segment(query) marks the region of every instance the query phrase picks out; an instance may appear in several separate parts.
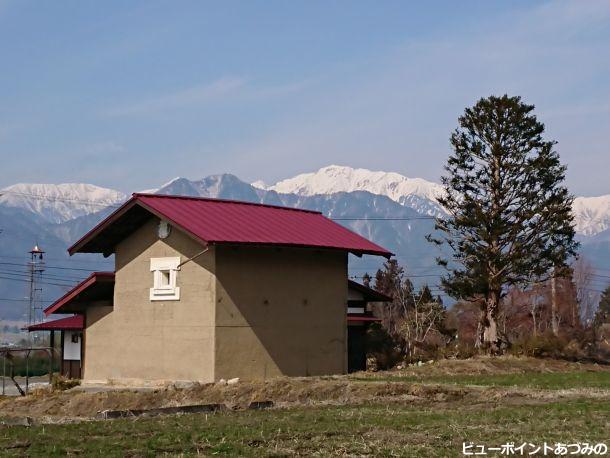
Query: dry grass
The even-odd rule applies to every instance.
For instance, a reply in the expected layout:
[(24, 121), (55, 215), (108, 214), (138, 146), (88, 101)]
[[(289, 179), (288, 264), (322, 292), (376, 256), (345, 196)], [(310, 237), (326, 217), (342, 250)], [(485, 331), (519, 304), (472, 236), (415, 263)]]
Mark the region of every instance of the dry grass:
[(404, 370), (373, 373), (360, 373), (348, 376), (293, 378), (279, 378), (266, 381), (242, 382), (234, 385), (214, 384), (195, 385), (189, 388), (179, 389), (172, 386), (146, 391), (127, 389), (98, 392), (85, 392), (78, 389), (61, 392), (38, 391), (35, 395), (24, 398), (14, 397), (0, 400), (0, 416), (27, 416), (35, 418), (50, 417), (73, 418), (93, 417), (102, 410), (141, 409), (185, 405), (222, 403), (231, 408), (246, 408), (251, 402), (273, 400), (276, 406), (287, 407), (332, 404), (359, 404), (375, 401), (407, 401), (415, 403), (438, 402), (485, 402), (490, 399), (509, 402), (510, 398), (551, 399), (556, 397), (573, 398), (583, 395), (599, 398), (609, 395), (610, 383), (610, 368), (596, 365), (509, 357), (505, 358), (483, 358), (467, 360), (446, 360), (420, 367), (410, 367)]

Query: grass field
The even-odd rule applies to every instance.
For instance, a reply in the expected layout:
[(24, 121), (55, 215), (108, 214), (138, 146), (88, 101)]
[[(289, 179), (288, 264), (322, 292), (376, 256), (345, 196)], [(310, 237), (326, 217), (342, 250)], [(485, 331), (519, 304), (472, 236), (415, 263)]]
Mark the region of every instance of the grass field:
[[(392, 382), (419, 382), (445, 384), (450, 385), (512, 387), (532, 388), (537, 389), (555, 390), (579, 388), (610, 388), (610, 372), (603, 372), (538, 373), (497, 374), (473, 375), (446, 375), (434, 376), (392, 375), (377, 378), (374, 380)], [(371, 377), (352, 377), (354, 381), (371, 382)]]
[[(367, 385), (375, 395), (359, 403), (345, 396), (346, 391), (325, 403), (323, 394), (310, 403), (302, 399), (297, 403), (266, 410), (241, 410), (210, 414), (198, 414), (101, 421), (84, 421), (66, 424), (41, 424), (30, 427), (0, 427), (0, 456), (160, 456), (222, 455), (227, 456), (402, 456), (409, 457), (462, 456), (462, 442), (469, 442), (497, 447), (508, 442), (542, 444), (585, 442), (610, 444), (610, 370), (571, 366), (563, 372), (546, 372), (522, 370), (518, 373), (460, 374), (442, 375), (443, 368), (419, 369), (415, 371), (364, 374), (336, 379), (319, 379), (312, 385), (317, 393), (338, 382), (349, 391), (364, 393)], [(440, 386), (439, 390), (423, 390), (419, 396), (403, 393), (418, 393), (417, 387)]]
[(463, 441), (496, 446), (512, 441), (516, 443), (597, 442), (609, 439), (610, 401), (572, 400), (541, 405), (490, 407), (476, 405), (412, 407), (406, 404), (368, 404), (360, 406), (333, 406), (222, 413), (207, 415), (201, 414), (61, 425), (49, 425), (26, 428), (11, 427), (0, 430), (0, 446), (3, 455), (23, 455), (56, 456), (77, 454), (115, 456), (173, 454), (214, 454), (256, 456), (267, 455), (291, 456), (298, 455), (357, 455), (370, 454), (386, 456), (459, 456)]

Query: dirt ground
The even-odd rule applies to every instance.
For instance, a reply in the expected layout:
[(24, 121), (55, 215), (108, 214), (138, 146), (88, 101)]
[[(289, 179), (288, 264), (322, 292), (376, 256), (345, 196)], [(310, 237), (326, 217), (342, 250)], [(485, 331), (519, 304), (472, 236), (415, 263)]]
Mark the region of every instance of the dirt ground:
[(151, 389), (121, 388), (98, 390), (86, 390), (78, 388), (62, 392), (40, 389), (25, 397), (7, 397), (0, 399), (0, 417), (29, 417), (44, 422), (66, 421), (93, 418), (103, 410), (143, 409), (219, 403), (235, 409), (241, 409), (256, 401), (273, 401), (275, 407), (359, 404), (374, 401), (429, 403), (499, 404), (548, 402), (555, 399), (575, 399), (580, 397), (610, 399), (610, 386), (572, 386), (568, 389), (534, 389), (524, 386), (478, 386), (467, 383), (453, 384), (452, 380), (459, 376), (527, 374), (576, 374), (584, 372), (610, 374), (610, 367), (593, 364), (583, 364), (560, 361), (510, 357), (498, 358), (479, 357), (467, 360), (446, 360), (398, 370), (340, 376), (296, 378), (280, 378), (264, 381), (243, 381), (230, 385), (225, 383), (173, 385)]
[[(35, 376), (29, 378), (29, 389), (32, 390), (37, 389), (41, 387), (47, 386), (49, 381), (48, 376)], [(17, 388), (9, 377), (5, 377), (4, 382), (4, 394), (8, 396), (20, 396), (19, 392)], [(15, 379), (22, 389), (25, 390), (26, 384), (25, 377), (15, 377)]]

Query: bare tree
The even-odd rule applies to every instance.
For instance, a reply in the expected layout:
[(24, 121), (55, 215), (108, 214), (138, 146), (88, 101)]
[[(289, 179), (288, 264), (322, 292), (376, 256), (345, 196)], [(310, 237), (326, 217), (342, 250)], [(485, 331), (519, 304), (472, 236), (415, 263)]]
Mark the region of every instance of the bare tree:
[(412, 292), (412, 307), (406, 313), (404, 319), (402, 328), (405, 339), (407, 357), (412, 358), (416, 355), (418, 349), (425, 345), (432, 333), (440, 333), (443, 320), (445, 316), (445, 309), (438, 299), (433, 298), (427, 285), (421, 289), (419, 293)]
[(593, 265), (585, 258), (581, 256), (574, 262), (572, 267), (573, 273), (573, 279), (576, 291), (578, 310), (574, 311), (580, 318), (585, 325), (590, 324), (593, 320), (595, 316), (595, 311), (596, 305), (599, 299), (599, 293), (592, 291), (592, 278), (595, 271)]

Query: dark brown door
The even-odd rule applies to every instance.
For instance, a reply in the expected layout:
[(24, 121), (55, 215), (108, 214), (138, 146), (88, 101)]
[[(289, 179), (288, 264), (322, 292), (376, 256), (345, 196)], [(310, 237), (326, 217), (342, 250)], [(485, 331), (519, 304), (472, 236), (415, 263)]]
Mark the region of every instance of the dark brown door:
[(348, 326), (348, 372), (353, 372), (366, 370), (366, 355), (365, 342), (366, 326)]
[(64, 377), (74, 379), (81, 379), (81, 361), (77, 360), (62, 360), (62, 364), (61, 373)]

